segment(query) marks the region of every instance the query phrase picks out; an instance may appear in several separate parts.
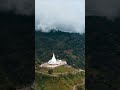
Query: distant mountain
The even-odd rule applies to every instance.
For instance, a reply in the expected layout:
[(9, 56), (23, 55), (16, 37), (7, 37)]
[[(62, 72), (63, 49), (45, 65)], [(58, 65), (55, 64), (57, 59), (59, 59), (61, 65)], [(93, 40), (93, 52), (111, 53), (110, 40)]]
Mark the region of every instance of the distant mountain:
[(66, 60), (68, 64), (69, 64), (77, 68), (83, 68), (84, 70), (85, 66), (85, 34), (73, 33), (64, 32), (60, 31), (51, 30), (51, 31), (47, 33), (39, 31), (36, 31), (35, 34), (35, 55), (36, 63), (40, 63), (48, 61), (52, 57), (52, 53), (54, 52), (56, 56), (56, 58)]

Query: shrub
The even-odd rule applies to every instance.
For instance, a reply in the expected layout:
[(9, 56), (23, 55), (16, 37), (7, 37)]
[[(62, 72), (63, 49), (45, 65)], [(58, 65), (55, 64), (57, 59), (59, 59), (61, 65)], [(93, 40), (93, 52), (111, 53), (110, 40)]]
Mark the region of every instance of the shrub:
[(53, 73), (53, 69), (49, 69), (48, 72), (48, 74), (52, 74)]

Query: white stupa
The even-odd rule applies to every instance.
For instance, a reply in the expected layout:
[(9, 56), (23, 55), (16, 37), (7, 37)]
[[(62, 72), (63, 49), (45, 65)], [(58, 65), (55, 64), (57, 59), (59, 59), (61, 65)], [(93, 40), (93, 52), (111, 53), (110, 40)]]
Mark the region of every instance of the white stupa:
[(52, 59), (48, 61), (48, 64), (58, 64), (58, 62), (55, 57), (54, 52), (53, 55)]
[(52, 68), (63, 65), (67, 64), (67, 62), (65, 61), (59, 60), (55, 58), (55, 54), (53, 53), (52, 59), (51, 59), (46, 63), (41, 64), (41, 67), (45, 67)]

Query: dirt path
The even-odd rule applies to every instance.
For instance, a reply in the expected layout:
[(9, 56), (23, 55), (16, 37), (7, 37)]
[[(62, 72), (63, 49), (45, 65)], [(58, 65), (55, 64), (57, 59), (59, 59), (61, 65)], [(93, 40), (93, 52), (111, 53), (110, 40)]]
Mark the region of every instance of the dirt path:
[[(46, 72), (35, 71), (35, 72), (47, 75), (51, 76), (55, 76), (56, 77), (60, 75), (68, 75), (69, 73), (70, 72), (61, 73), (57, 73), (49, 74)], [(75, 74), (81, 72), (86, 72), (84, 70), (80, 69), (78, 70), (76, 70), (70, 73)]]
[(73, 90), (78, 90), (76, 88), (77, 86), (81, 86), (85, 84), (85, 80), (83, 78), (83, 83), (79, 84), (73, 86)]

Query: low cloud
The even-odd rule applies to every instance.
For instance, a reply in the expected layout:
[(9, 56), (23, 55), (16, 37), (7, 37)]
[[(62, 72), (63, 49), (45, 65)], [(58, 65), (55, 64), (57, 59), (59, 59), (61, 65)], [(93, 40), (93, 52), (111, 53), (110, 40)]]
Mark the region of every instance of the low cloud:
[(50, 30), (51, 29), (59, 29), (66, 32), (71, 32), (84, 33), (85, 31), (85, 0), (35, 0), (35, 26), (36, 30), (40, 30), (41, 29), (46, 32)]

